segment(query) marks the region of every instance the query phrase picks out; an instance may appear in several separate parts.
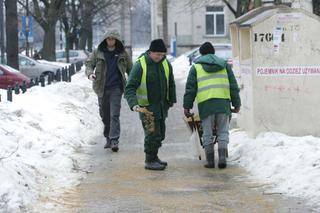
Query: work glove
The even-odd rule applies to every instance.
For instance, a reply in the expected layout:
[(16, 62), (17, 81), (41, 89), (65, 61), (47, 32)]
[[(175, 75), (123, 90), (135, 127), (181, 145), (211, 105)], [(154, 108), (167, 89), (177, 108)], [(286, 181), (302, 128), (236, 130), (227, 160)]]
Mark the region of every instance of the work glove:
[(94, 74), (90, 74), (88, 77), (89, 80), (94, 81), (96, 80), (96, 75)]
[(136, 105), (132, 107), (132, 110), (136, 112), (139, 112), (140, 110), (140, 106), (138, 105)]
[(184, 109), (184, 115), (188, 118), (193, 116), (194, 114), (195, 113), (191, 113), (190, 110), (191, 109)]
[(230, 112), (234, 113), (238, 113), (240, 111), (240, 107), (236, 107), (230, 110), (232, 111)]

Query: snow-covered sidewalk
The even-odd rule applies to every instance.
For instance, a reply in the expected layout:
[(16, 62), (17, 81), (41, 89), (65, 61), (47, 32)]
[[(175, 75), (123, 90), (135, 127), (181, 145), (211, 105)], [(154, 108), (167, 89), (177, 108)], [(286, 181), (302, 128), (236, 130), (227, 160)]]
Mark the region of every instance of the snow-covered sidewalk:
[[(62, 192), (69, 187), (76, 185), (88, 169), (86, 150), (90, 149), (95, 142), (93, 140), (101, 135), (102, 125), (98, 112), (97, 99), (91, 88), (91, 84), (82, 71), (74, 75), (71, 83), (62, 82), (53, 84), (44, 88), (33, 87), (24, 94), (14, 95), (12, 103), (6, 101), (6, 91), (1, 89), (2, 99), (0, 107), (0, 212), (12, 212), (27, 211), (30, 204), (38, 202), (38, 199), (49, 195), (53, 196)], [(230, 137), (229, 159), (232, 164), (238, 164), (248, 171), (248, 176), (254, 180), (266, 185), (272, 191), (300, 197), (308, 200), (310, 205), (319, 205), (320, 197), (320, 139), (311, 136), (299, 137), (292, 137), (282, 134), (272, 132), (261, 134), (255, 139), (249, 138), (245, 132), (232, 130)], [(187, 58), (183, 56), (172, 63), (177, 82), (184, 83), (189, 70)]]

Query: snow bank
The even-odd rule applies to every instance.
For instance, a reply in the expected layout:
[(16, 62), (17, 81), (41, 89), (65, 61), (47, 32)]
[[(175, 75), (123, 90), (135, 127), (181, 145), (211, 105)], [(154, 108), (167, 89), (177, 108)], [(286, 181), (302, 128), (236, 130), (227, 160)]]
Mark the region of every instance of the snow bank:
[(172, 64), (174, 76), (176, 81), (178, 81), (184, 85), (186, 83), (190, 68), (189, 61), (189, 60), (186, 55), (182, 55), (177, 58), (170, 64)]
[(63, 82), (50, 85), (43, 88), (39, 87), (33, 87), (24, 94), (17, 95), (13, 95), (13, 102), (5, 102), (6, 94), (4, 90), (1, 91), (2, 99), (0, 107), (0, 212), (14, 212), (25, 209), (31, 202), (35, 202), (40, 196), (45, 196), (46, 192), (52, 196), (77, 183), (83, 173), (78, 171), (85, 171), (86, 154), (81, 154), (86, 147), (90, 146), (90, 142), (100, 131), (91, 131), (102, 128), (98, 112), (96, 96), (92, 91), (90, 83), (82, 72), (73, 76), (72, 84)]
[(308, 204), (319, 207), (320, 195), (320, 138), (316, 138), (311, 136), (299, 137), (291, 137), (280, 133), (270, 132), (258, 135), (256, 139), (249, 138), (245, 132), (233, 132), (230, 136), (230, 147), (231, 160), (235, 161), (247, 170), (249, 171), (252, 178), (258, 179), (269, 185), (270, 184), (273, 191), (299, 197), (305, 198), (308, 202)]

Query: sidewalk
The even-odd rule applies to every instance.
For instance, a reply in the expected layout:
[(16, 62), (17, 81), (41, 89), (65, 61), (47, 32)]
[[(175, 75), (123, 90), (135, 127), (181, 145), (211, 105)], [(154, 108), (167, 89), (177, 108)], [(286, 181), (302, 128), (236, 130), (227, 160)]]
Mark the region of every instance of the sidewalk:
[[(140, 122), (136, 113), (130, 111), (124, 101), (121, 114), (122, 130), (119, 153), (113, 153), (109, 150), (103, 150), (104, 138), (97, 138), (96, 148), (91, 153), (92, 158), (91, 163), (93, 172), (77, 187), (57, 199), (53, 198), (49, 201), (56, 204), (60, 212), (79, 212), (83, 213), (98, 212), (215, 212), (299, 212), (313, 212), (305, 206), (303, 201), (285, 197), (279, 194), (269, 194), (264, 191), (261, 184), (250, 182), (246, 179), (246, 172), (237, 166), (236, 162), (229, 162), (227, 169), (207, 169), (203, 167), (204, 161), (195, 160), (191, 155), (189, 148), (189, 134), (182, 119), (181, 99), (178, 104), (171, 110), (167, 124), (167, 138), (159, 154), (160, 158), (167, 161), (169, 165), (165, 171), (149, 171), (144, 169), (143, 134)], [(182, 93), (177, 95), (182, 98)]]

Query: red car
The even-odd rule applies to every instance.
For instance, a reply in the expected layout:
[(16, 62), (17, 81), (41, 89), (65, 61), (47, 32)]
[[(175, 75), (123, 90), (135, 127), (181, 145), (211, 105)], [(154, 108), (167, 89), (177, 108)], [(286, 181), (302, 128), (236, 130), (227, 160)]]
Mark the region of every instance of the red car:
[(11, 67), (6, 65), (0, 64), (0, 88), (2, 89), (6, 89), (9, 87), (14, 87), (17, 82), (20, 87), (23, 83), (24, 80), (26, 82), (26, 86), (29, 87), (30, 85), (30, 79), (19, 71)]

